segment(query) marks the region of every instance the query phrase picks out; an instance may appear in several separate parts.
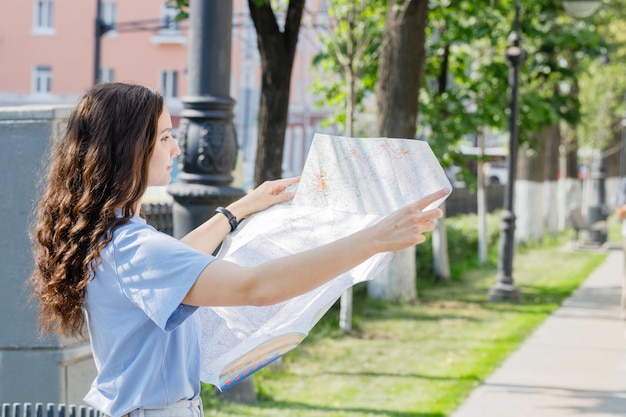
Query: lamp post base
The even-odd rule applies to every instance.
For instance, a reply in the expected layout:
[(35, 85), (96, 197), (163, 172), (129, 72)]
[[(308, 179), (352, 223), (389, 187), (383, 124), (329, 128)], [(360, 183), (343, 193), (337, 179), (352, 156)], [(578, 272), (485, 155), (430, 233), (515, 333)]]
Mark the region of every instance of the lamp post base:
[(500, 282), (498, 282), (490, 288), (489, 293), (489, 301), (494, 302), (502, 301), (506, 301), (521, 302), (521, 294), (519, 288), (512, 284), (508, 284)]

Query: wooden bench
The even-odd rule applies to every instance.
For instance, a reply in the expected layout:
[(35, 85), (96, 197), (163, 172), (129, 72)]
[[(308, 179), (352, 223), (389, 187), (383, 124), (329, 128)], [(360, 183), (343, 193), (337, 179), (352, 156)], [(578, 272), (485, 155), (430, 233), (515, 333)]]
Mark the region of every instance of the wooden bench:
[(583, 216), (581, 211), (579, 207), (575, 207), (570, 210), (569, 215), (569, 219), (571, 224), (574, 231), (574, 237), (577, 242), (582, 242), (579, 236), (581, 231), (585, 232), (588, 234), (591, 232), (597, 232), (602, 233), (606, 235), (608, 231), (607, 221), (597, 221), (590, 225)]

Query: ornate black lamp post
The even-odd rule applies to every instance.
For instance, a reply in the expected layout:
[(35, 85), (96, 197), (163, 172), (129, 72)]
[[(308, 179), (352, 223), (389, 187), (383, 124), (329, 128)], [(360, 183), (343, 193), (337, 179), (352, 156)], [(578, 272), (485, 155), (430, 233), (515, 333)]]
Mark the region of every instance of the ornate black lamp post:
[(512, 32), (509, 37), (510, 44), (506, 51), (506, 57), (509, 62), (509, 83), (510, 87), (509, 110), (509, 152), (508, 173), (503, 210), (501, 215), (499, 245), (498, 282), (489, 289), (489, 301), (498, 301), (502, 300), (519, 301), (521, 296), (519, 288), (515, 286), (512, 272), (514, 248), (515, 243), (514, 239), (515, 223), (516, 218), (514, 212), (514, 193), (517, 159), (518, 137), (518, 125), (517, 121), (518, 109), (519, 71), (525, 57), (525, 51), (520, 47), (521, 40), (519, 14), (520, 10), (518, 2), (515, 6), (515, 18)]
[[(233, 180), (232, 172), (235, 167), (238, 147), (233, 119), (233, 110), (235, 102), (230, 96), (232, 5), (232, 0), (190, 0), (189, 14), (188, 89), (187, 95), (182, 98), (184, 108), (181, 115), (178, 138), (182, 153), (179, 157), (179, 181), (168, 186), (168, 191), (173, 198), (173, 236), (180, 238), (212, 216), (217, 206), (225, 206), (243, 196), (245, 191), (230, 186)], [(232, 401), (251, 403), (257, 400), (252, 378), (247, 378), (221, 395)]]
[[(509, 135), (509, 164), (508, 179), (505, 191), (504, 209), (501, 216), (499, 246), (498, 282), (489, 289), (489, 301), (499, 301), (503, 300), (518, 301), (522, 298), (519, 289), (515, 286), (512, 271), (515, 241), (514, 237), (515, 225), (514, 202), (515, 180), (517, 160), (518, 136), (518, 125), (517, 121), (518, 113), (519, 71), (526, 55), (520, 44), (521, 40), (519, 14), (519, 3), (515, 1), (515, 18), (512, 32), (509, 37), (511, 43), (506, 52), (506, 56), (510, 66), (509, 75), (510, 94)], [(566, 11), (576, 17), (587, 17), (594, 13), (600, 5), (600, 0), (564, 0), (563, 5)]]
[(244, 195), (243, 190), (229, 186), (233, 180), (231, 173), (235, 166), (237, 154), (237, 144), (233, 118), (234, 101), (230, 96), (232, 1), (217, 1), (191, 0), (189, 11), (190, 31), (188, 57), (188, 93), (182, 100), (184, 108), (182, 112), (178, 138), (182, 153), (179, 157), (179, 181), (169, 186), (168, 191), (173, 197), (173, 236), (180, 238), (213, 215), (216, 207), (228, 204)]

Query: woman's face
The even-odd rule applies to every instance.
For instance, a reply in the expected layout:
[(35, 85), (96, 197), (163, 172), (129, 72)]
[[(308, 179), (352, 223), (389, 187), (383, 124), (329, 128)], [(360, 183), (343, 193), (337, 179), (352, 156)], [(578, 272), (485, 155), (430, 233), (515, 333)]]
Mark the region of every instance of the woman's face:
[(172, 126), (171, 117), (168, 109), (164, 106), (158, 121), (157, 136), (154, 150), (149, 162), (148, 175), (148, 186), (162, 186), (166, 185), (170, 182), (173, 165), (173, 159), (181, 153), (180, 149), (175, 138), (171, 135)]

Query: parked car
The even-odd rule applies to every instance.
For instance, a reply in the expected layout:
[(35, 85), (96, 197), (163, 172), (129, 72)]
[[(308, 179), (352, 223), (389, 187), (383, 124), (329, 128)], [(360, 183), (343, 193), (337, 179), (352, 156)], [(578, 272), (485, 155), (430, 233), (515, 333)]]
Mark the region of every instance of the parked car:
[(486, 185), (506, 185), (508, 178), (508, 167), (505, 161), (499, 161), (495, 162), (491, 162), (487, 164), (485, 175)]

